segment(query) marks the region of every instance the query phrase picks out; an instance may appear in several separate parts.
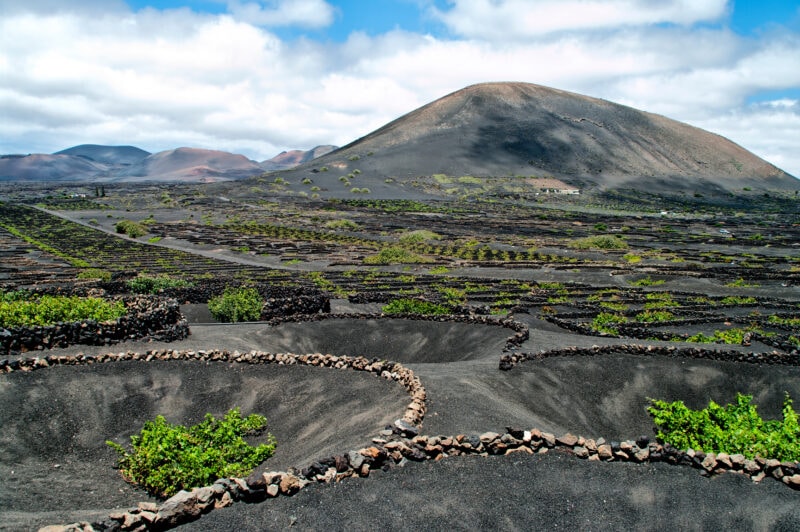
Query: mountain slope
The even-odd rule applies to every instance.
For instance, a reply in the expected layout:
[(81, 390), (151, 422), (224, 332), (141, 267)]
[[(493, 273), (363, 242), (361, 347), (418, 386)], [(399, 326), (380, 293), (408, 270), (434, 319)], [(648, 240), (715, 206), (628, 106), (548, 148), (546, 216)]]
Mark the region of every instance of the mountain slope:
[(109, 166), (85, 158), (69, 155), (32, 154), (28, 155), (5, 155), (0, 158), (0, 181), (84, 181), (93, 179), (108, 172)]
[(326, 154), (338, 148), (332, 145), (322, 145), (306, 151), (302, 150), (295, 150), (285, 151), (270, 159), (261, 162), (260, 165), (264, 170), (269, 171), (288, 169), (309, 161)]
[(557, 177), (575, 186), (611, 189), (621, 187), (674, 191), (676, 186), (691, 189), (706, 187), (739, 190), (745, 187), (784, 189), (797, 189), (799, 182), (781, 170), (721, 136), (667, 118), (603, 100), (527, 83), (484, 83), (462, 89), (411, 112), (342, 148), (299, 168), (326, 165), (344, 171), (357, 167), (367, 176), (405, 178), (433, 174), (485, 176), (533, 175)]
[(257, 163), (241, 155), (221, 151), (182, 147), (152, 154), (130, 168), (119, 173), (118, 176), (124, 181), (149, 180), (190, 181), (214, 181), (238, 179), (260, 173), (262, 169)]
[(90, 144), (85, 144), (66, 149), (55, 153), (55, 155), (69, 155), (86, 158), (91, 160), (110, 165), (130, 165), (139, 162), (151, 154), (150, 153), (137, 147), (131, 146), (109, 146)]

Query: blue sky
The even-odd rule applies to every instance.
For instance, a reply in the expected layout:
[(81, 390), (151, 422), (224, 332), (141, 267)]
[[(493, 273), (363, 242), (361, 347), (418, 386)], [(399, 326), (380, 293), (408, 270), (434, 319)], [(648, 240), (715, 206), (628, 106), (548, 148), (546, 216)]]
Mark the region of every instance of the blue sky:
[(228, 150), (262, 161), (284, 150), (330, 143), (342, 145), (419, 106), (475, 82), (511, 80), (537, 83), (606, 99), (664, 115), (722, 134), (793, 174), (800, 177), (800, 2), (769, 0), (251, 0), (81, 0), (0, 0), (0, 153), (53, 152), (79, 143), (132, 144), (153, 151), (189, 146)]

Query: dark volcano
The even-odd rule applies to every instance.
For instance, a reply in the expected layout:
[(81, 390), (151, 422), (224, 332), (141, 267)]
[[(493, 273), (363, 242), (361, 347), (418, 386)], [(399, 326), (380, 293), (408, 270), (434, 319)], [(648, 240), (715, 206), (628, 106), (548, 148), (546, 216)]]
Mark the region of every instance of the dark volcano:
[(382, 180), (389, 177), (404, 178), (436, 174), (455, 176), (469, 175), (484, 177), (518, 175), (553, 176), (578, 187), (595, 186), (608, 189), (621, 187), (660, 190), (719, 188), (733, 191), (748, 187), (759, 189), (797, 189), (800, 184), (788, 174), (723, 137), (671, 119), (595, 98), (527, 83), (486, 83), (471, 86), (441, 98), (398, 119), (338, 150), (299, 167), (306, 171), (323, 166), (342, 169), (358, 168), (367, 176)]

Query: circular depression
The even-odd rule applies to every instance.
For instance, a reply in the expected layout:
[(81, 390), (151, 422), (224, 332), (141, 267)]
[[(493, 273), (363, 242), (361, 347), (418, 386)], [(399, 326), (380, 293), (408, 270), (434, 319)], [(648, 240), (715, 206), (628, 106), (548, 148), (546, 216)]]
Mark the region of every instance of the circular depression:
[(13, 522), (22, 528), (107, 515), (112, 508), (126, 508), (148, 497), (124, 482), (115, 467), (115, 453), (104, 443), (108, 439), (127, 444), (145, 421), (162, 414), (172, 423), (195, 424), (208, 412), (218, 416), (235, 407), (240, 407), (243, 415), (259, 412), (268, 418), (268, 430), (278, 441), (275, 455), (260, 467), (281, 470), (362, 446), (387, 424), (402, 416), (410, 398), (401, 385), (358, 371), (290, 365), (183, 361), (124, 361), (81, 366), (60, 366), (29, 372), (14, 372), (0, 377), (0, 427), (0, 475), (3, 479), (0, 511), (6, 524)]
[(512, 331), (501, 326), (441, 321), (390, 319), (327, 319), (314, 322), (290, 322), (267, 328), (260, 332), (263, 337), (260, 343), (272, 351), (317, 352), (348, 356), (377, 357), (403, 363), (442, 363), (472, 360), (489, 357), (499, 357)]
[(436, 367), (415, 371), (425, 384), (428, 395), (428, 412), (424, 426), (427, 434), (479, 433), (489, 430), (500, 431), (506, 427), (536, 428), (560, 435), (569, 432), (587, 437), (623, 440), (645, 435), (654, 436), (654, 425), (646, 410), (650, 398), (669, 401), (682, 400), (691, 408), (705, 408), (711, 399), (722, 405), (734, 401), (737, 392), (752, 395), (761, 415), (766, 418), (780, 418), (784, 392), (789, 392), (796, 402), (800, 396), (800, 367), (727, 362), (657, 356), (638, 356), (620, 353), (596, 356), (562, 356), (521, 362), (509, 371), (480, 372), (463, 370), (457, 373), (441, 371)]

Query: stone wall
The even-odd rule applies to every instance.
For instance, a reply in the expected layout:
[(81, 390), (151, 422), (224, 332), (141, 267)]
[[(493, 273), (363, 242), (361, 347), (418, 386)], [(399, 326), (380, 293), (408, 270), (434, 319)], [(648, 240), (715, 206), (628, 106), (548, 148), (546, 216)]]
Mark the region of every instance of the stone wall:
[(161, 341), (173, 341), (185, 338), (189, 335), (188, 325), (180, 310), (178, 303), (173, 299), (146, 296), (122, 297), (127, 309), (127, 314), (113, 321), (101, 322), (86, 320), (69, 323), (59, 323), (47, 326), (26, 327), (22, 326), (5, 329), (0, 329), (0, 352), (4, 355), (16, 355), (24, 352), (76, 345), (110, 345), (124, 341), (149, 339)]

